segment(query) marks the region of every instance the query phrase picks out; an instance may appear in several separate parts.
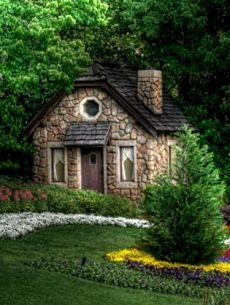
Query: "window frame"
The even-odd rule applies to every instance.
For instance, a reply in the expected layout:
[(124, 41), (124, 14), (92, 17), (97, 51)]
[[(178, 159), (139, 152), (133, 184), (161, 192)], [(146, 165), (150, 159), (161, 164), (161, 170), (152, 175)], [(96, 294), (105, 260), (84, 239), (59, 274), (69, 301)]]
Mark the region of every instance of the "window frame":
[[(57, 183), (64, 183), (65, 181), (65, 152), (64, 148), (58, 148), (55, 147), (51, 148), (51, 163), (52, 171), (51, 176), (52, 182)], [(63, 176), (63, 180), (57, 181), (54, 179), (55, 174), (54, 163), (55, 157), (54, 159), (54, 154), (55, 150), (60, 150), (58, 151), (62, 150), (63, 154), (63, 161), (64, 169)]]
[[(99, 104), (94, 100), (96, 99), (87, 99), (83, 106), (84, 109), (84, 113), (88, 116), (93, 118), (98, 115), (99, 111), (100, 111), (99, 106)], [(90, 106), (97, 107), (96, 112), (95, 114), (89, 114), (89, 111), (89, 110), (91, 110), (86, 108)], [(91, 105), (88, 104), (91, 103)]]
[[(48, 183), (51, 184), (64, 185), (64, 186), (68, 185), (68, 164), (67, 153), (67, 149), (62, 142), (48, 142)], [(64, 180), (63, 182), (59, 182), (53, 181), (53, 149), (64, 149)]]
[[(116, 169), (117, 183), (117, 187), (120, 188), (136, 188), (138, 187), (137, 178), (137, 160), (136, 145), (137, 145), (135, 140), (123, 140), (121, 141), (116, 141)], [(121, 161), (121, 155), (122, 147), (133, 147), (134, 165), (134, 170), (133, 168), (134, 174), (134, 179), (131, 181), (126, 181), (122, 180), (122, 176), (121, 169), (122, 166)]]
[(168, 140), (168, 173), (171, 174), (172, 174), (172, 160), (173, 162), (172, 154), (173, 146), (177, 145), (178, 143), (175, 139), (172, 139)]
[[(95, 121), (102, 113), (102, 105), (100, 101), (94, 96), (91, 96), (84, 98), (81, 102), (79, 106), (79, 110), (81, 115), (82, 115), (82, 117), (88, 121)], [(84, 107), (85, 105), (89, 100), (93, 100), (97, 103), (99, 107), (98, 112), (95, 116), (91, 116), (86, 113), (84, 109), (86, 107)]]
[[(119, 147), (120, 151), (119, 153), (120, 155), (120, 178), (121, 182), (134, 182), (134, 146), (121, 146)], [(123, 178), (122, 169), (122, 165), (123, 167), (122, 163), (123, 159), (122, 161), (122, 149), (124, 149), (125, 148), (132, 148), (133, 158), (133, 179), (131, 180), (126, 180)]]

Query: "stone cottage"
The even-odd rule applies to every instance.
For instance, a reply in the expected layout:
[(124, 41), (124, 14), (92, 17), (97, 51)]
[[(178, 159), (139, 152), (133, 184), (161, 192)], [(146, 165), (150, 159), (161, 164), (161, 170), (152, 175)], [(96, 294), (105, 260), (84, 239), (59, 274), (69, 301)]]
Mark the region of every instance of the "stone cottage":
[(133, 200), (140, 198), (146, 186), (152, 183), (154, 177), (170, 166), (172, 151), (171, 147), (175, 140), (175, 134), (186, 121), (185, 116), (173, 103), (168, 95), (162, 87), (162, 72), (157, 70), (136, 70), (128, 66), (96, 61), (86, 74), (76, 80), (74, 84), (74, 89), (70, 95), (60, 92), (55, 95), (31, 121), (26, 128), (26, 136), (32, 140), (35, 148), (33, 167), (34, 180), (42, 182), (62, 184), (69, 188), (90, 189), (105, 193), (110, 193), (127, 197)]

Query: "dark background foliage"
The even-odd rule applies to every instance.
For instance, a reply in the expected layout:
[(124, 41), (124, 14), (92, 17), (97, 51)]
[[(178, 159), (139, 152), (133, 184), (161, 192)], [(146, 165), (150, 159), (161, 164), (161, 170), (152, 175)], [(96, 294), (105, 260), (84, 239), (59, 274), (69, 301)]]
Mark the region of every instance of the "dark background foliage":
[[(30, 150), (23, 138), (23, 128), (31, 117), (51, 94), (60, 89), (71, 90), (71, 83), (89, 64), (91, 59), (98, 58), (127, 62), (142, 68), (158, 68), (163, 70), (164, 83), (176, 102), (184, 111), (193, 125), (201, 134), (201, 142), (208, 143), (214, 154), (215, 162), (221, 168), (221, 172), (229, 185), (230, 177), (230, 135), (229, 66), (230, 33), (229, 26), (230, 3), (226, 0), (180, 0), (164, 0), (160, 1), (146, 0), (139, 1), (123, 0), (94, 0), (89, 3), (85, 0), (51, 1), (38, 0), (29, 1), (1, 1), (0, 16), (1, 65), (0, 76), (0, 148), (2, 161), (12, 160), (14, 152), (23, 154), (21, 160), (25, 159), (24, 153)], [(3, 163), (7, 170), (13, 164)]]
[[(202, 1), (198, 0), (193, 1), (187, 0), (165, 0), (161, 1), (145, 0), (140, 1), (120, 0), (108, 1), (110, 10), (112, 26), (105, 32), (102, 26), (99, 31), (101, 40), (100, 46), (93, 45), (94, 55), (105, 58), (112, 58), (123, 60), (143, 68), (155, 67), (163, 70), (164, 84), (180, 107), (185, 113), (193, 125), (202, 135), (201, 142), (209, 144), (210, 150), (214, 152), (215, 163), (221, 168), (221, 172), (229, 185), (230, 179), (230, 103), (229, 96), (230, 88), (229, 84), (230, 74), (230, 57), (229, 53), (230, 45), (229, 18), (230, 6), (229, 1), (221, 0)], [(105, 39), (101, 38), (104, 34)]]

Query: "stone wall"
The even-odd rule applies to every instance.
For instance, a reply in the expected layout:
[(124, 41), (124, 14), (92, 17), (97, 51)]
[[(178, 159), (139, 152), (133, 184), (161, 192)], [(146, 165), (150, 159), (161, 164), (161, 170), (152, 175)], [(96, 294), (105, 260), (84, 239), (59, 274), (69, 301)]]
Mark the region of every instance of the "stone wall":
[(162, 72), (157, 70), (139, 70), (138, 73), (138, 98), (147, 106), (152, 109), (154, 113), (159, 114), (163, 113), (162, 112), (163, 103), (162, 92)]
[(47, 129), (39, 126), (35, 131), (33, 135), (33, 142), (35, 150), (34, 155), (33, 166), (33, 170), (34, 180), (38, 182), (42, 181), (43, 182), (47, 183), (48, 181), (48, 175), (47, 166), (48, 168), (47, 162), (48, 158), (47, 151)]
[[(102, 112), (97, 121), (106, 121), (111, 122), (111, 134), (106, 148), (107, 154), (107, 192), (123, 196), (127, 196), (133, 200), (137, 200), (141, 197), (146, 186), (152, 183), (154, 177), (168, 167), (168, 137), (163, 134), (159, 135), (157, 139), (149, 133), (138, 123), (115, 101), (104, 91), (100, 89), (87, 88), (85, 89), (79, 89), (74, 93), (64, 97), (60, 103), (48, 114), (43, 118), (42, 125), (35, 130), (33, 137), (33, 141), (35, 148), (33, 172), (36, 181), (50, 182), (49, 165), (51, 161), (49, 155), (49, 148), (58, 143), (63, 143), (64, 141), (66, 130), (71, 122), (81, 122), (85, 120), (81, 115), (79, 109), (79, 105), (85, 97), (95, 97), (102, 103)], [(117, 179), (118, 175), (118, 170), (116, 150), (116, 142), (126, 140), (135, 141), (136, 145), (136, 152), (137, 182), (131, 187), (119, 187)], [(68, 187), (75, 188), (80, 188), (81, 184), (81, 169), (80, 148), (68, 148), (67, 158), (68, 170), (66, 183)]]
[(68, 149), (68, 162), (67, 160), (68, 167), (67, 171), (68, 175), (68, 187), (71, 188), (80, 188), (81, 186), (81, 177), (80, 158), (80, 149), (76, 147), (71, 147), (69, 148)]

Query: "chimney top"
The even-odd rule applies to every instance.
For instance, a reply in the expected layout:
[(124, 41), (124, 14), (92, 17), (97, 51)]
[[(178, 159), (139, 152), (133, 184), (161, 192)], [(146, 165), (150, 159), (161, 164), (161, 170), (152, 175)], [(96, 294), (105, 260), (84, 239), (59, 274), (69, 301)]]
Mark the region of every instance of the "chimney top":
[(156, 114), (162, 114), (163, 107), (162, 88), (162, 72), (159, 70), (155, 70), (151, 69), (153, 70), (138, 70), (138, 98), (143, 101), (144, 104), (149, 108)]

